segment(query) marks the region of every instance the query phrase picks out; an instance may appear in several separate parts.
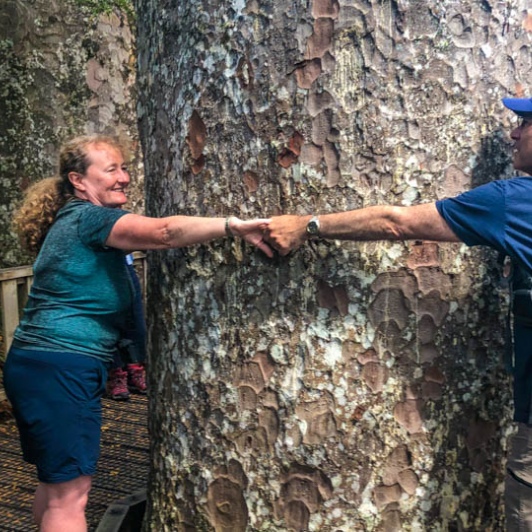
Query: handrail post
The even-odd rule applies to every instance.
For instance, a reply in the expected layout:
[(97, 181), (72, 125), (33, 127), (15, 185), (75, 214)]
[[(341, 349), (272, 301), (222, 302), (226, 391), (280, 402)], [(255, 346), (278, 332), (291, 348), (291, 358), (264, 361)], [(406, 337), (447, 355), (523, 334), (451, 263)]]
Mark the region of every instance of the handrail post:
[(17, 279), (12, 279), (1, 282), (1, 287), (2, 326), (2, 333), (4, 345), (4, 358), (6, 356), (13, 339), (13, 335), (19, 321), (18, 287)]

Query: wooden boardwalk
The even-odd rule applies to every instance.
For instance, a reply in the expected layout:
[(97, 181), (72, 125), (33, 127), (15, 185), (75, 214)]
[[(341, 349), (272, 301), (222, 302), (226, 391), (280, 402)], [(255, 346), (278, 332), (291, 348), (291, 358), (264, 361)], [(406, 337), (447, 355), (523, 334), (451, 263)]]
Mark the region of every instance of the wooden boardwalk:
[[(94, 478), (87, 511), (88, 527), (89, 532), (95, 532), (106, 511), (111, 504), (145, 488), (149, 469), (149, 445), (147, 429), (147, 397), (138, 395), (132, 395), (130, 400), (121, 402), (103, 399), (103, 417), (101, 454), (97, 473)], [(10, 412), (8, 404), (5, 400), (0, 407), (0, 532), (35, 532), (36, 528), (32, 521), (31, 508), (33, 493), (37, 483), (34, 467), (22, 461), (16, 426)]]

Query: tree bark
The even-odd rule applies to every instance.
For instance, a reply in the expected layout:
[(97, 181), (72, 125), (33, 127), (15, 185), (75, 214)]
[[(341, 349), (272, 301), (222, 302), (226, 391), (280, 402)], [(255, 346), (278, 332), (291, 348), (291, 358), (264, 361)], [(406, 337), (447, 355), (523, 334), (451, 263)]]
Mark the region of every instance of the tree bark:
[[(150, 255), (149, 315), (157, 316), (150, 325), (150, 416), (152, 473), (145, 527), (151, 531), (204, 530), (235, 532), (246, 530), (495, 530), (503, 527), (501, 492), (511, 412), (511, 386), (503, 371), (505, 298), (493, 252), (430, 242), (392, 243), (312, 242), (288, 257), (269, 260), (237, 241), (227, 241)], [(529, 91), (531, 19), (523, 0), (507, 3), (453, 1), (261, 1), (235, 2), (155, 0), (138, 2), (139, 117), (147, 180), (147, 213), (156, 216), (176, 214), (253, 217), (283, 213), (324, 213), (382, 203), (415, 204), (453, 195), (482, 183), (511, 175), (507, 141), (510, 119), (499, 98)]]
[(0, 155), (0, 269), (29, 263), (34, 259), (21, 250), (11, 227), (12, 212), (17, 208), (23, 192), (32, 182), (52, 175), (57, 171), (58, 153), (62, 141), (72, 136), (97, 132), (115, 135), (130, 149), (132, 177), (130, 209), (137, 211), (143, 211), (143, 183), (136, 123), (135, 64), (133, 36), (126, 16), (118, 10), (105, 14), (93, 13), (69, 0), (35, 0), (30, 2), (21, 0), (3, 0), (0, 5)]

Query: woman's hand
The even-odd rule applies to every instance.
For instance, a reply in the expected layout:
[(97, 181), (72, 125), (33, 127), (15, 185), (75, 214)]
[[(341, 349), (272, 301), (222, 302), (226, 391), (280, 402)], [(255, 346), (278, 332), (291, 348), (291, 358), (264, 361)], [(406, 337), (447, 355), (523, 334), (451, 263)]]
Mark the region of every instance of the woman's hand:
[(285, 215), (273, 217), (268, 225), (264, 235), (265, 240), (270, 246), (278, 251), (280, 255), (284, 256), (301, 246), (308, 239), (306, 228), (308, 222), (312, 216)]
[(269, 219), (259, 219), (247, 220), (245, 221), (235, 217), (230, 217), (228, 221), (228, 226), (230, 231), (233, 235), (241, 238), (258, 248), (271, 258), (273, 257), (273, 252), (271, 248), (264, 240), (264, 233), (266, 230), (270, 221)]

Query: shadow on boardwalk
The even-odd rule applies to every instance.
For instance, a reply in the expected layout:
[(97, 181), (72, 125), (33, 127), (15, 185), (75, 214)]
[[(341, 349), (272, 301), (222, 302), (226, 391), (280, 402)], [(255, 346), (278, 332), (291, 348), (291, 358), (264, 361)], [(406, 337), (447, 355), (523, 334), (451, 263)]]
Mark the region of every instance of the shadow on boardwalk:
[[(103, 399), (103, 410), (102, 443), (98, 471), (94, 478), (87, 511), (88, 527), (89, 532), (94, 532), (110, 504), (146, 487), (149, 465), (149, 446), (147, 428), (147, 400), (146, 396), (132, 395), (130, 401), (120, 402)], [(36, 530), (32, 520), (31, 509), (33, 494), (37, 481), (34, 467), (22, 461), (16, 426), (10, 414), (7, 402), (3, 402), (0, 416), (0, 532), (32, 532)]]

